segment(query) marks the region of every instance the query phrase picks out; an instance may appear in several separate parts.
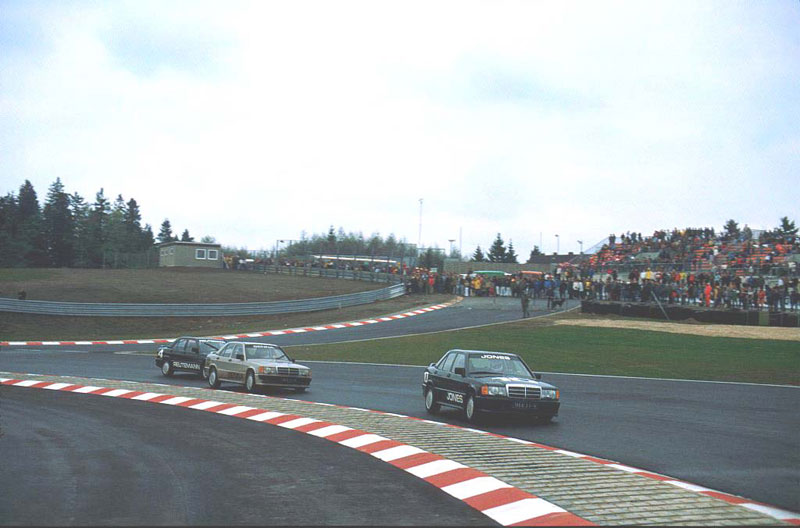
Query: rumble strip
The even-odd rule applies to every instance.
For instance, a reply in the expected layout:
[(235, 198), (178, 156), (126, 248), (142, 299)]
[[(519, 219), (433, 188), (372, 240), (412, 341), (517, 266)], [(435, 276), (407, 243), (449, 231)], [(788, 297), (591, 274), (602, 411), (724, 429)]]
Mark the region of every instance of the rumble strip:
[[(208, 338), (214, 339), (231, 340), (249, 338), (311, 332), (362, 326), (406, 318), (449, 307), (459, 301), (452, 301), (447, 303), (433, 305), (401, 313), (364, 320), (282, 330), (274, 330), (219, 336), (208, 336)], [(177, 338), (159, 338), (155, 339), (119, 340), (110, 340), (94, 341), (90, 340), (80, 341), (0, 341), (0, 346), (59, 346), (70, 345), (74, 346), (109, 345), (152, 344), (165, 344), (173, 341)]]

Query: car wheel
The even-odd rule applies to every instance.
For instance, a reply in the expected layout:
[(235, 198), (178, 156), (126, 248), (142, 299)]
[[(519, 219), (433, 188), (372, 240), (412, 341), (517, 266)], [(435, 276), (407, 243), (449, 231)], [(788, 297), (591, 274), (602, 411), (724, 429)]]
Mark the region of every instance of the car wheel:
[(217, 389), (220, 385), (220, 381), (218, 377), (217, 371), (215, 367), (211, 367), (209, 372), (208, 381), (211, 388)]
[(294, 390), (298, 393), (302, 393), (306, 392), (307, 388), (305, 387), (296, 387)]
[(433, 400), (435, 400), (434, 389), (430, 386), (425, 393), (425, 405), (426, 411), (430, 414), (434, 414), (439, 412), (441, 407), (440, 405)]
[(256, 384), (254, 372), (252, 370), (248, 370), (245, 381), (245, 387), (248, 392), (253, 393), (256, 389)]
[(475, 406), (475, 400), (472, 395), (468, 395), (466, 403), (464, 410), (464, 415), (467, 421), (471, 423), (475, 422), (478, 416), (478, 412)]
[(173, 370), (171, 362), (169, 360), (165, 360), (162, 364), (161, 370), (163, 375), (168, 377), (172, 375), (173, 374)]
[(553, 416), (537, 416), (535, 419), (535, 423), (545, 425), (543, 424), (548, 424), (552, 422)]

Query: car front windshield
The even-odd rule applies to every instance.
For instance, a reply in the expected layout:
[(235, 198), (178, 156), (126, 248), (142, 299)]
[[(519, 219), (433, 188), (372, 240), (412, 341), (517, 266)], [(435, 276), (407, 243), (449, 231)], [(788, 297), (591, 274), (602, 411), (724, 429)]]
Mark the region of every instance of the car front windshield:
[(288, 361), (288, 358), (283, 351), (283, 350), (277, 347), (266, 345), (255, 345), (247, 344), (245, 347), (246, 356), (248, 360), (257, 359), (264, 359), (280, 361)]
[(468, 365), (468, 373), (475, 375), (509, 376), (530, 378), (532, 375), (523, 362), (517, 357), (499, 354), (488, 354), (474, 354), (469, 356)]
[(224, 341), (200, 341), (200, 348), (201, 352), (205, 354), (217, 352), (225, 343)]

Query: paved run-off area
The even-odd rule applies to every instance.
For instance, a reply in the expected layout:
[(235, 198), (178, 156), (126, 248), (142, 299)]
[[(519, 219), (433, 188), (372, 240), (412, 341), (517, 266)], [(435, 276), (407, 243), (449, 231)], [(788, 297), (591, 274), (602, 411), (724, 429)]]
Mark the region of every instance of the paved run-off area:
[[(291, 416), (299, 425), (296, 430), (317, 436), (327, 426), (341, 434), (353, 429), (371, 435), (399, 453), (409, 458), (409, 469), (426, 465), (422, 459), (414, 463), (414, 456), (432, 457), (430, 461), (447, 460), (452, 466), (445, 472), (427, 476), (428, 481), (442, 489), (459, 482), (455, 472), (468, 468), (477, 473), (463, 476), (477, 482), (501, 482), (503, 487), (514, 487), (527, 504), (543, 504), (547, 515), (567, 515), (560, 518), (550, 518), (549, 525), (588, 522), (603, 525), (663, 524), (668, 525), (729, 525), (800, 524), (800, 516), (742, 498), (720, 493), (667, 477), (539, 444), (496, 435), (477, 430), (368, 410), (275, 397), (154, 384), (54, 376), (25, 375), (0, 373), (4, 384), (127, 397), (178, 405), (203, 400), (226, 404), (217, 412), (245, 417), (271, 410), (278, 426), (282, 416)], [(494, 517), (489, 513), (503, 514), (505, 510), (488, 508), (477, 499), (484, 495), (489, 498), (493, 492), (473, 495), (457, 487), (449, 489), (465, 496), (464, 501), (502, 524), (532, 520), (533, 517)], [(212, 404), (198, 403), (196, 409), (215, 409)], [(446, 480), (450, 474), (457, 480), (451, 483)], [(401, 468), (401, 459), (392, 459)]]

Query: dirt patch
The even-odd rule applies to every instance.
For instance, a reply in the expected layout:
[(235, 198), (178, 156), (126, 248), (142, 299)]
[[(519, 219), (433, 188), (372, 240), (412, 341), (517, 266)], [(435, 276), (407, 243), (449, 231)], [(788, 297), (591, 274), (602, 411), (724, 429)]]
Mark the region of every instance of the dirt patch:
[(757, 339), (766, 339), (796, 341), (800, 341), (800, 328), (748, 326), (713, 324), (701, 324), (697, 323), (689, 324), (653, 321), (595, 318), (574, 317), (553, 319), (552, 323), (556, 325), (563, 325), (628, 329), (666, 332), (715, 337), (723, 337)]

